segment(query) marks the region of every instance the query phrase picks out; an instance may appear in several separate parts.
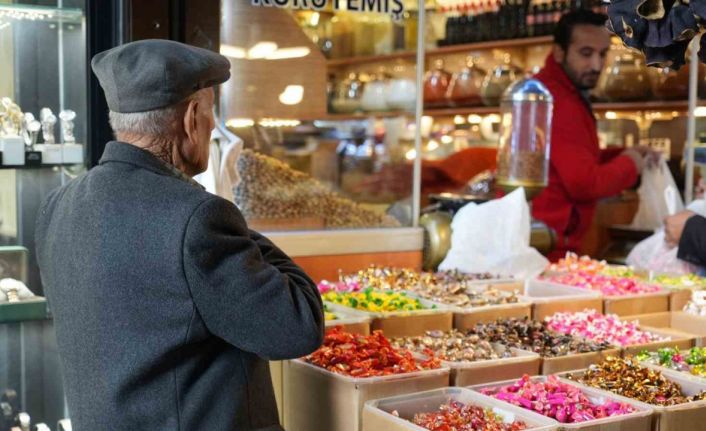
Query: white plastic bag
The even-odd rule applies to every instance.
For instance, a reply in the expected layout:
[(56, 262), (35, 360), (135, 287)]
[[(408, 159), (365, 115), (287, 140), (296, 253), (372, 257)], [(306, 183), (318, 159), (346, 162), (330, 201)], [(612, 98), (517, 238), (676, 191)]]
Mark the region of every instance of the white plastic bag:
[[(650, 270), (663, 273), (684, 274), (700, 272), (700, 268), (687, 262), (677, 258), (678, 247), (674, 247), (670, 248), (666, 243), (664, 229), (660, 227), (654, 234), (636, 245), (627, 257), (627, 264), (639, 269)], [(706, 217), (706, 201), (702, 200), (695, 200), (686, 208), (698, 214)]]
[(535, 249), (529, 246), (531, 225), (529, 207), (526, 200), (524, 190), (520, 188), (502, 198), (481, 204), (469, 203), (459, 210), (452, 222), (451, 248), (439, 269), (444, 270), (457, 269), (464, 272), (488, 272), (500, 275), (523, 278), (537, 276), (550, 263)]
[(638, 210), (631, 225), (632, 227), (643, 230), (653, 230), (657, 229), (661, 226), (663, 221), (669, 214), (670, 210), (674, 213), (681, 211), (685, 206), (678, 192), (674, 194), (673, 208), (669, 208), (669, 205), (673, 203), (665, 200), (665, 195), (671, 186), (674, 191), (678, 190), (665, 159), (661, 159), (659, 165), (653, 168), (647, 168), (643, 170), (641, 182), (638, 192), (640, 200)]

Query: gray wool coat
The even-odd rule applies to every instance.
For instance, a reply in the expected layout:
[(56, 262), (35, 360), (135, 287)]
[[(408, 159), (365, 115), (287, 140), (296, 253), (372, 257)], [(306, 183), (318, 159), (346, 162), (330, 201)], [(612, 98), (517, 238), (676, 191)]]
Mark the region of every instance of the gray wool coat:
[(300, 357), (314, 351), (322, 342), (324, 327), (322, 303), (314, 282), (291, 259), (264, 237), (248, 229), (236, 206), (186, 181), (150, 153), (125, 143), (109, 142), (98, 167), (49, 194), (37, 222), (36, 246), (41, 275), (54, 318), (70, 416), (76, 431), (129, 430), (281, 430), (267, 361)]

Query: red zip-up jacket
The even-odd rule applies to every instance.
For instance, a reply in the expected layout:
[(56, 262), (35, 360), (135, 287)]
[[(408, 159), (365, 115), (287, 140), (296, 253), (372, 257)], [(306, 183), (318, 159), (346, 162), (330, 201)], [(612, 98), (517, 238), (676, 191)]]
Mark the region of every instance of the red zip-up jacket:
[(638, 177), (638, 170), (631, 158), (613, 150), (600, 150), (595, 119), (589, 105), (560, 65), (551, 54), (546, 58), (545, 67), (535, 76), (549, 89), (554, 102), (551, 136), (549, 185), (532, 203), (532, 213), (535, 218), (543, 221), (557, 232), (558, 247), (549, 257), (555, 259), (563, 256), (566, 251), (579, 251), (583, 237), (590, 228), (598, 200), (618, 194), (635, 183)]

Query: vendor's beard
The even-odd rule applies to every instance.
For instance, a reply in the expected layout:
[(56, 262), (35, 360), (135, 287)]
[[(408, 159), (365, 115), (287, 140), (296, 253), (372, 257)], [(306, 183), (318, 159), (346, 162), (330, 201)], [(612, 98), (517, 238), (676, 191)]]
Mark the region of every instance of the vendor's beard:
[(580, 74), (577, 74), (565, 61), (562, 65), (564, 70), (567, 74), (574, 85), (581, 91), (588, 91), (593, 89), (597, 86), (599, 77), (600, 77), (600, 72), (593, 71)]

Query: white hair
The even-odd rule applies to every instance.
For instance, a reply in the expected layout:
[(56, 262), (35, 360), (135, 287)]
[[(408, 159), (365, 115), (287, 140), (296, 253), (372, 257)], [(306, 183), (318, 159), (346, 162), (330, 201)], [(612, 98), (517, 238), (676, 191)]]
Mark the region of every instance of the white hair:
[(182, 109), (188, 102), (196, 97), (195, 93), (182, 101), (166, 107), (144, 112), (128, 113), (109, 112), (109, 121), (115, 135), (124, 134), (135, 136), (166, 137), (176, 135), (178, 128), (178, 124), (182, 121), (184, 112)]

